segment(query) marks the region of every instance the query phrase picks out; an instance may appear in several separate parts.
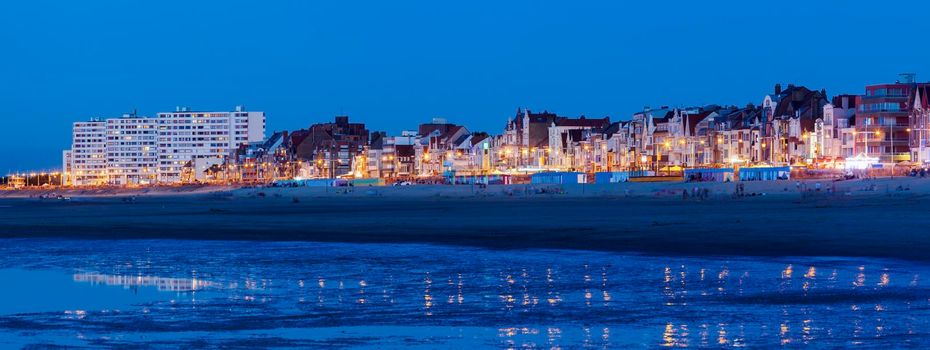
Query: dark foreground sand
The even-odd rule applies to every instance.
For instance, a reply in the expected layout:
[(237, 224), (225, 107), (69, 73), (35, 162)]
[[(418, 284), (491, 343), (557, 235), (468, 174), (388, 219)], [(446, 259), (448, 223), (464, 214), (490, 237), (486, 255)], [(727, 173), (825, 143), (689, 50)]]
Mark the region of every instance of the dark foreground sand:
[[(138, 196), (130, 203), (119, 197), (76, 198), (70, 201), (30, 199), (0, 199), (0, 237), (50, 237), (118, 239), (155, 238), (240, 240), (298, 240), (356, 242), (414, 242), (471, 245), (498, 248), (558, 248), (640, 252), (658, 254), (712, 255), (723, 254), (776, 256), (795, 255), (892, 257), (913, 260), (930, 260), (930, 180), (900, 179), (890, 180), (843, 182), (835, 193), (798, 194), (794, 182), (760, 184), (747, 187), (747, 191), (769, 190), (766, 196), (732, 198), (732, 184), (707, 185), (711, 192), (709, 200), (685, 200), (673, 192), (693, 185), (643, 185), (634, 192), (618, 187), (585, 187), (569, 187), (566, 194), (531, 194), (518, 188), (491, 188), (484, 193), (465, 186), (453, 190), (441, 188), (426, 189), (357, 188), (350, 194), (335, 193), (332, 189), (254, 189), (181, 196)], [(894, 190), (900, 184), (914, 189), (903, 191)]]

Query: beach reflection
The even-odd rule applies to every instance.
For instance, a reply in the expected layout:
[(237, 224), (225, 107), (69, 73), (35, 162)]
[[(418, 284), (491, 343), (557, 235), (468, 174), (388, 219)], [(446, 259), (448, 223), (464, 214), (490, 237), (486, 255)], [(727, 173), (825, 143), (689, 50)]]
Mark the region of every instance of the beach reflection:
[(141, 276), (113, 275), (90, 273), (77, 273), (73, 275), (74, 282), (81, 282), (93, 284), (101, 284), (111, 286), (121, 286), (128, 289), (132, 289), (140, 287), (154, 287), (160, 291), (183, 292), (189, 292), (217, 286), (213, 283), (195, 278), (169, 278), (150, 276)]
[[(246, 330), (273, 335), (288, 329), (303, 329), (296, 338), (316, 336), (318, 330), (363, 327), (386, 330), (399, 325), (421, 327), (422, 331), (396, 339), (385, 334), (385, 341), (464, 341), (497, 348), (652, 347), (759, 347), (802, 344), (840, 347), (858, 344), (920, 343), (929, 339), (924, 330), (930, 328), (930, 306), (919, 278), (928, 266), (863, 259), (736, 259), (670, 258), (567, 251), (535, 251), (505, 252), (453, 247), (292, 243), (250, 243), (264, 248), (245, 250), (243, 245), (193, 242), (208, 254), (199, 259), (180, 260), (186, 251), (172, 242), (148, 242), (138, 254), (124, 245), (101, 251), (73, 241), (69, 249), (81, 252), (41, 263), (44, 269), (58, 268), (85, 271), (71, 274), (71, 283), (134, 290), (149, 288), (165, 294), (165, 299), (148, 297), (133, 306), (120, 306), (119, 318), (108, 312), (107, 299), (96, 301), (102, 306), (20, 316), (0, 314), (0, 327), (13, 317), (37, 324), (52, 324), (93, 338), (95, 333), (147, 332), (127, 326), (142, 317), (149, 324), (194, 324), (218, 335), (234, 337), (224, 325), (232, 322)], [(33, 246), (30, 250), (3, 248), (11, 262), (27, 265), (43, 247)], [(114, 328), (87, 328), (87, 319), (104, 322)], [(87, 298), (110, 293), (94, 287)], [(16, 285), (24, 289), (43, 286), (39, 283)], [(39, 305), (45, 301), (38, 298), (25, 301)], [(7, 331), (37, 332), (13, 327)]]

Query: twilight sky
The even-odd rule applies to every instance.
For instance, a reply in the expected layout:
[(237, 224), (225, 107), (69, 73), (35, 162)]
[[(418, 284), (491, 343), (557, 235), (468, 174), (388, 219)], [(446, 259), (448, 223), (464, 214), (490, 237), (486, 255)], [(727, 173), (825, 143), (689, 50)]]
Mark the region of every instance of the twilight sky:
[(4, 122), (0, 130), (0, 172), (60, 167), (61, 150), (69, 147), (71, 122), (96, 116), (111, 117), (136, 109), (145, 116), (187, 105), (198, 110), (230, 110), (238, 104), (267, 113), (269, 131), (301, 128), (343, 113), (368, 124), (369, 129), (397, 132), (436, 117), (497, 134), (519, 106), (567, 115), (608, 116), (622, 120), (643, 106), (759, 103), (777, 81), (827, 89), (829, 94), (862, 92), (864, 84), (893, 82), (898, 72), (916, 72), (921, 82), (930, 78), (926, 24), (930, 17), (930, 2), (822, 1), (630, 1), (501, 1), (448, 3), (441, 1), (11, 1), (0, 3), (0, 96)]

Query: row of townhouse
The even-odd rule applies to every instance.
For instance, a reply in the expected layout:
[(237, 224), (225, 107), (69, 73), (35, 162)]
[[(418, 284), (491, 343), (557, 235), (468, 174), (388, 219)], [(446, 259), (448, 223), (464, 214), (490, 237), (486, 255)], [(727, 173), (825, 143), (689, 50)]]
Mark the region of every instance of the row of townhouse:
[[(915, 83), (912, 74), (895, 83), (867, 86), (865, 95), (840, 95), (829, 98), (826, 91), (791, 85), (778, 85), (757, 104), (750, 103), (743, 107), (710, 105), (697, 107), (644, 109), (627, 120), (611, 122), (610, 118), (565, 117), (546, 111), (540, 113), (521, 108), (509, 119), (500, 135), (469, 131), (466, 127), (437, 119), (394, 137), (383, 132), (368, 133), (363, 124), (350, 124), (345, 116), (325, 125), (343, 125), (340, 132), (324, 135), (326, 140), (343, 140), (312, 147), (310, 152), (293, 152), (308, 170), (301, 173), (314, 177), (350, 176), (395, 179), (423, 178), (456, 175), (524, 174), (542, 171), (567, 171), (590, 172), (632, 170), (655, 172), (681, 167), (706, 167), (744, 165), (812, 165), (835, 166), (839, 162), (862, 157), (885, 163), (926, 160), (930, 149), (924, 141), (930, 133), (925, 83)], [(330, 150), (341, 150), (338, 156), (329, 156)]]
[[(630, 120), (614, 122), (602, 129), (593, 127), (582, 131), (569, 131), (565, 140), (571, 139), (574, 146), (555, 138), (544, 144), (533, 144), (555, 154), (548, 164), (555, 170), (594, 171), (629, 170), (658, 171), (672, 167), (705, 167), (735, 165), (799, 165), (831, 167), (844, 163), (865, 160), (872, 164), (926, 163), (930, 158), (930, 148), (927, 141), (930, 136), (930, 103), (928, 83), (915, 83), (912, 74), (894, 84), (867, 85), (865, 95), (838, 95), (830, 99), (824, 90), (818, 91), (799, 86), (789, 85), (784, 89), (777, 84), (772, 94), (765, 95), (760, 105), (749, 104), (744, 107), (711, 105), (698, 107), (645, 109), (634, 114)], [(505, 135), (517, 143), (525, 139), (513, 130), (521, 130), (518, 123), (505, 129)], [(549, 120), (551, 133), (558, 133), (557, 124)]]
[[(470, 131), (467, 127), (438, 118), (395, 136), (380, 131), (370, 132), (363, 123), (349, 122), (348, 116), (337, 116), (333, 122), (315, 124), (306, 129), (275, 134), (268, 140), (243, 146), (231, 167), (238, 170), (232, 179), (246, 182), (293, 178), (381, 178), (395, 181), (421, 179), (437, 180), (442, 177), (503, 174), (527, 174), (543, 171), (574, 171), (578, 172), (629, 171), (656, 173), (684, 168), (759, 165), (815, 165), (830, 166), (859, 157), (874, 158), (876, 162), (914, 160), (926, 144), (916, 141), (914, 137), (930, 135), (926, 84), (904, 82), (867, 86), (865, 95), (838, 95), (830, 99), (824, 90), (814, 90), (801, 86), (779, 84), (757, 104), (739, 106), (718, 106), (644, 108), (627, 120), (611, 122), (610, 118), (565, 117), (547, 111), (535, 112), (522, 108), (508, 120), (501, 135)], [(890, 106), (886, 105), (889, 96), (904, 95), (916, 102)], [(896, 119), (882, 118), (882, 108), (904, 113)], [(885, 105), (863, 107), (863, 101), (882, 100)], [(906, 152), (908, 143), (915, 150), (911, 156)], [(877, 124), (891, 127), (885, 134)]]
[(333, 122), (313, 124), (309, 128), (292, 131), (275, 132), (268, 140), (241, 145), (229, 162), (205, 175), (206, 181), (225, 180), (248, 182), (266, 182), (274, 180), (301, 178), (381, 178), (399, 180), (438, 177), (449, 171), (489, 172), (492, 168), (491, 148), (495, 139), (486, 133), (471, 132), (466, 128), (438, 118), (429, 123), (421, 124), (417, 131), (403, 131), (400, 135), (390, 136), (384, 131), (369, 132), (364, 123), (351, 123), (348, 116), (337, 116)]
[(240, 106), (230, 112), (201, 112), (179, 107), (173, 112), (158, 113), (156, 117), (139, 116), (134, 113), (115, 118), (96, 119), (73, 123), (71, 149), (63, 151), (62, 163), (65, 184), (77, 186), (108, 185), (144, 185), (158, 183), (180, 183), (186, 169), (193, 169), (189, 173), (200, 174), (212, 166), (225, 163), (226, 158), (241, 145), (264, 140), (265, 117), (263, 112), (249, 112)]

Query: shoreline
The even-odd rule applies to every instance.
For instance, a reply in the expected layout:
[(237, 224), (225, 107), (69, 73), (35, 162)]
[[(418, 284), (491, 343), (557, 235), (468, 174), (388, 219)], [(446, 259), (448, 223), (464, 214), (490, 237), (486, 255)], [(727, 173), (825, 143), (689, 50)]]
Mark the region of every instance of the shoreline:
[[(930, 180), (907, 178), (845, 181), (835, 193), (821, 192), (800, 193), (784, 189), (797, 182), (746, 183), (746, 193), (767, 193), (763, 196), (732, 197), (733, 184), (636, 184), (632, 192), (619, 185), (601, 188), (595, 185), (563, 187), (564, 194), (538, 194), (491, 187), (487, 193), (472, 194), (470, 188), (440, 189), (422, 186), (379, 188), (358, 187), (348, 193), (332, 192), (333, 188), (256, 188), (167, 196), (145, 195), (126, 203), (118, 196), (80, 198), (72, 201), (0, 198), (0, 238), (54, 237), (84, 239), (159, 239), (309, 241), (363, 243), (430, 243), (484, 247), (494, 249), (545, 248), (688, 255), (795, 256), (855, 256), (930, 261), (930, 237), (924, 234), (930, 207)], [(685, 186), (707, 188), (711, 192), (706, 200), (682, 199), (680, 192)], [(908, 191), (888, 190), (897, 186), (908, 186)]]

